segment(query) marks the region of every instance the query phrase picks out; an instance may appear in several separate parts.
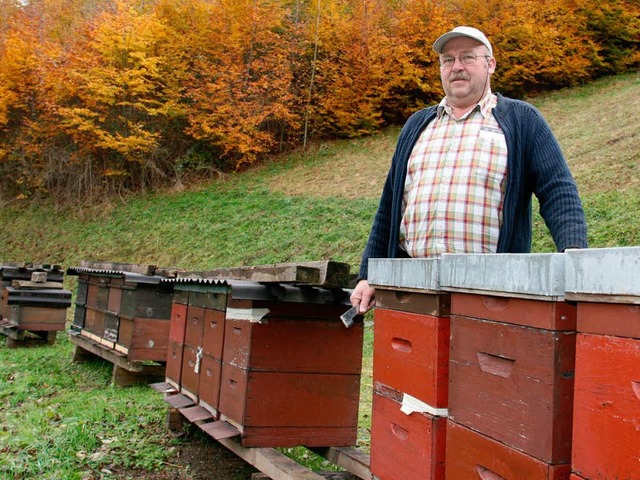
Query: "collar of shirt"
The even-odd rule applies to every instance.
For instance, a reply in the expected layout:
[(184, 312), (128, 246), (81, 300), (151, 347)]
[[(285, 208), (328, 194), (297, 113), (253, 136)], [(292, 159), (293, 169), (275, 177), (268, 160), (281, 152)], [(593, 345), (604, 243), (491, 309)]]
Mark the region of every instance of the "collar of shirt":
[[(497, 104), (497, 96), (491, 92), (490, 88), (484, 97), (466, 114), (458, 120), (463, 120), (476, 110), (480, 112), (484, 118), (487, 118), (490, 112)], [(446, 113), (453, 118), (451, 106), (448, 103), (447, 97), (444, 97), (437, 106), (437, 115), (439, 119)]]

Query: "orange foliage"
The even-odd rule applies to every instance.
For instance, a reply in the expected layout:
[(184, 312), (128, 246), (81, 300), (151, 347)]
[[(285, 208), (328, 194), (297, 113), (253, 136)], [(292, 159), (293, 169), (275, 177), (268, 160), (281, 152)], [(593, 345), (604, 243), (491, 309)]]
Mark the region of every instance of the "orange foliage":
[(586, 81), (599, 75), (629, 71), (640, 67), (640, 4), (635, 0), (448, 0), (182, 0), (32, 0), (28, 2), (0, 1), (0, 182), (2, 193), (26, 197), (41, 192), (55, 195), (62, 190), (84, 192), (102, 188), (138, 188), (175, 178), (176, 172), (196, 158), (199, 167), (238, 169), (311, 138), (330, 136), (352, 137), (371, 133), (385, 123), (401, 122), (417, 109), (438, 101), (442, 95), (436, 56), (430, 48), (435, 37), (459, 23), (482, 28), (494, 44), (497, 61), (494, 89), (517, 97)]

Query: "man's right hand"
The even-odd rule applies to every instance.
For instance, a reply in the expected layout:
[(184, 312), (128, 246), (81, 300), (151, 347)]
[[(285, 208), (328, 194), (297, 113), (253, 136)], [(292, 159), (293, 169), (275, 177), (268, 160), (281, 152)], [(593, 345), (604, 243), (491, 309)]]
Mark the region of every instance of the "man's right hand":
[(375, 289), (369, 285), (367, 280), (364, 279), (359, 281), (352, 293), (350, 299), (352, 306), (359, 306), (359, 314), (364, 314), (374, 306)]

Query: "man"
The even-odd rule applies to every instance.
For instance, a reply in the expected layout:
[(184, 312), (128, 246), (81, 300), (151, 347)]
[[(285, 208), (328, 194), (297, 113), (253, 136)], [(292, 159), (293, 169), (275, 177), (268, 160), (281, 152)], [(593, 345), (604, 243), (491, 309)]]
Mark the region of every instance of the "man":
[(534, 193), (538, 199), (541, 213), (559, 251), (587, 246), (586, 224), (577, 188), (559, 146), (548, 125), (537, 110), (528, 103), (492, 93), (489, 79), (495, 71), (496, 63), (490, 42), (482, 31), (462, 25), (439, 37), (432, 46), (440, 58), (441, 81), (446, 96), (439, 104), (419, 111), (409, 118), (400, 135), (368, 241), (362, 257), (360, 279), (351, 296), (351, 302), (362, 314), (373, 306), (375, 291), (367, 282), (368, 258), (434, 257), (444, 253), (525, 253), (531, 250), (532, 223), (531, 200)]

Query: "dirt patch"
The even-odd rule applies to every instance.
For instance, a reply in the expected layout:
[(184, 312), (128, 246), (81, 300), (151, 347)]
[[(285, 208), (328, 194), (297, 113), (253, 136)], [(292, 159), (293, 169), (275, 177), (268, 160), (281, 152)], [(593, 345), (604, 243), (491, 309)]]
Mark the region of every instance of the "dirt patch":
[(180, 466), (178, 472), (185, 476), (173, 477), (177, 480), (243, 480), (250, 479), (252, 474), (258, 471), (255, 468), (219, 443), (207, 436), (197, 432), (190, 435), (184, 443), (178, 447), (175, 459), (175, 464)]
[(128, 479), (165, 480), (250, 480), (253, 473), (258, 472), (254, 467), (216, 441), (199, 431), (192, 431), (185, 436), (175, 448), (175, 454), (166, 464), (166, 468), (155, 473), (132, 471), (113, 471), (117, 478)]

